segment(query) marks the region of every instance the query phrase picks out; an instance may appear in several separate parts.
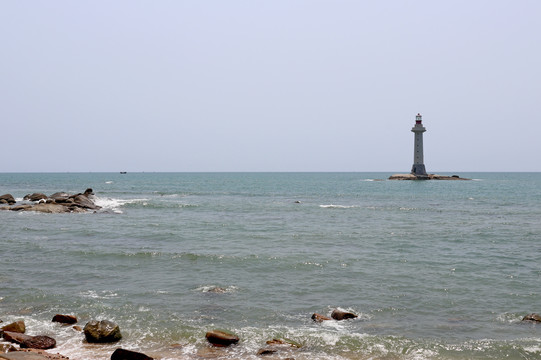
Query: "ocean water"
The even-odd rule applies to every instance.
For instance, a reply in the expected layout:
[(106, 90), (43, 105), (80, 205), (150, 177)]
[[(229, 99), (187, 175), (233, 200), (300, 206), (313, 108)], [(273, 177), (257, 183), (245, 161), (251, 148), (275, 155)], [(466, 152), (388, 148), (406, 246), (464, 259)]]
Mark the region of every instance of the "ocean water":
[[(288, 338), (303, 345), (298, 349), (283, 349), (265, 359), (541, 359), (541, 324), (521, 322), (523, 315), (541, 310), (541, 173), (460, 173), (473, 181), (386, 181), (390, 173), (68, 173), (21, 174), (5, 173), (0, 175), (0, 194), (10, 193), (20, 201), (28, 193), (80, 192), (93, 187), (101, 212), (80, 214), (52, 214), (0, 211), (0, 318), (6, 323), (24, 319), (28, 334), (53, 336), (59, 345), (50, 352), (61, 353), (75, 360), (108, 359), (116, 347), (140, 351), (159, 359), (260, 359), (256, 352), (274, 338)], [(81, 327), (91, 319), (108, 319), (118, 323), (124, 338), (118, 343), (103, 345), (86, 344), (82, 333), (50, 321), (56, 313), (77, 315)], [(206, 331), (218, 328), (234, 331), (241, 339), (238, 345), (228, 348), (212, 348), (205, 340)], [(357, 319), (316, 323), (310, 319), (313, 312), (328, 316), (335, 307), (359, 314)]]

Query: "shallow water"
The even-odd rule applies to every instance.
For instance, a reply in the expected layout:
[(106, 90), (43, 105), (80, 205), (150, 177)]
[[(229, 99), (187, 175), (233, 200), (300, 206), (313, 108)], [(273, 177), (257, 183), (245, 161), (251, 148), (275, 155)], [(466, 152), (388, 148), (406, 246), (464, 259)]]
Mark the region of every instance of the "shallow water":
[[(51, 214), (0, 212), (0, 292), (0, 318), (6, 322), (25, 319), (29, 334), (50, 334), (59, 341), (56, 351), (75, 359), (106, 359), (119, 346), (164, 359), (221, 358), (259, 358), (255, 353), (274, 337), (286, 337), (304, 345), (301, 349), (285, 351), (265, 358), (326, 359), (532, 359), (541, 357), (541, 325), (520, 322), (526, 313), (541, 312), (541, 262), (541, 173), (489, 173), (459, 174), (474, 181), (373, 181), (390, 176), (384, 173), (90, 173), (86, 174), (0, 174), (0, 194), (9, 193), (19, 199), (31, 192), (81, 192), (91, 186), (104, 210), (94, 214)], [(118, 345), (84, 345), (82, 333), (50, 322), (55, 313), (74, 313), (82, 326), (91, 319), (110, 319), (119, 324), (124, 337)], [(211, 349), (206, 343), (205, 332), (216, 327), (235, 331), (242, 340), (231, 349)], [(359, 319), (337, 322), (314, 323), (309, 317), (315, 312), (327, 315), (336, 307), (359, 313)]]

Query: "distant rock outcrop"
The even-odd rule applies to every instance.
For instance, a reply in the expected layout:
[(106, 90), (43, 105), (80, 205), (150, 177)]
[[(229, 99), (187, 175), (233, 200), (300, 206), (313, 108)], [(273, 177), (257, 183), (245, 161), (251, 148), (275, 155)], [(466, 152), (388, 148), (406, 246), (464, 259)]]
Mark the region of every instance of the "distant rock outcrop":
[(389, 180), (472, 180), (467, 178), (462, 178), (457, 175), (448, 176), (444, 175), (431, 174), (425, 175), (415, 175), (410, 173), (408, 174), (395, 174), (389, 177)]
[(11, 205), (16, 203), (15, 199), (14, 198), (11, 194), (3, 194), (5, 195), (0, 195), (0, 204), (7, 204)]
[[(24, 200), (34, 202), (33, 204), (26, 203), (20, 204), (16, 204), (15, 200), (12, 195), (8, 194), (0, 196), (0, 204), (7, 204), (11, 206), (0, 206), (0, 210), (23, 211), (33, 211), (47, 213), (77, 213), (100, 209), (101, 207), (95, 204), (94, 199), (94, 194), (92, 189), (88, 188), (85, 192), (72, 195), (64, 192), (57, 192), (48, 197), (44, 194), (38, 193), (29, 194), (24, 197)], [(40, 203), (34, 203), (38, 201)]]

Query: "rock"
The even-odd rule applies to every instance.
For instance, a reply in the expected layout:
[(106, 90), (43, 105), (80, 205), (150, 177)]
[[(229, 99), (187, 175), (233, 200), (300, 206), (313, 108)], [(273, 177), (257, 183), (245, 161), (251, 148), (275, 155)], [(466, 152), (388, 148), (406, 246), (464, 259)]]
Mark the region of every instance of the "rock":
[(40, 203), (34, 205), (27, 209), (23, 209), (26, 211), (33, 211), (45, 213), (64, 213), (71, 212), (69, 207), (64, 206), (59, 204), (52, 203), (46, 204), (48, 203)]
[(87, 209), (96, 210), (102, 208), (94, 204), (94, 202), (89, 199), (86, 195), (83, 195), (79, 194), (81, 195), (76, 195), (72, 197), (74, 204), (80, 207)]
[(15, 351), (17, 351), (17, 348), (11, 344), (7, 343), (0, 343), (0, 353), (5, 353)]
[(317, 313), (315, 313), (311, 316), (312, 320), (313, 320), (317, 322), (322, 322), (327, 320), (331, 320), (331, 318), (325, 316)]
[(22, 342), (20, 343), (20, 347), (23, 348), (44, 349), (50, 349), (55, 347), (56, 345), (56, 340), (50, 337), (41, 335), (37, 335), (39, 336), (33, 336), (28, 339), (26, 339)]
[(0, 354), (0, 359), (17, 360), (69, 360), (69, 358), (58, 354), (54, 354), (44, 351), (46, 350), (34, 349), (19, 349), (21, 350), (6, 354)]
[(13, 206), (10, 208), (6, 208), (12, 211), (23, 211), (31, 209), (34, 206), (26, 204), (25, 204), (23, 205), (19, 205)]
[(118, 325), (110, 321), (106, 320), (99, 321), (93, 320), (86, 324), (83, 330), (85, 335), (86, 341), (90, 343), (106, 343), (119, 341), (122, 337), (120, 330)]
[(74, 324), (78, 321), (76, 317), (72, 315), (67, 315), (57, 314), (53, 317), (52, 322), (56, 322), (64, 324)]
[(258, 350), (257, 355), (261, 356), (266, 355), (270, 355), (276, 353), (278, 350), (274, 348), (263, 348)]
[(58, 192), (49, 196), (50, 199), (53, 199), (57, 201), (57, 202), (68, 199), (71, 195), (67, 193), (63, 192)]
[(144, 354), (132, 351), (119, 348), (115, 350), (111, 356), (111, 360), (152, 360), (154, 359)]
[(540, 315), (536, 313), (532, 313), (527, 315), (521, 320), (524, 321), (528, 321), (541, 322), (541, 315)]
[(39, 201), (45, 199), (47, 199), (47, 195), (46, 195), (42, 193), (32, 193), (34, 194), (29, 194), (25, 195), (23, 199), (25, 200), (34, 201)]
[(291, 347), (301, 348), (302, 346), (301, 344), (290, 339), (284, 338), (280, 339), (276, 339), (275, 337), (275, 339), (267, 341), (266, 344), (269, 345), (285, 345)]
[(355, 314), (350, 312), (346, 312), (338, 309), (336, 309), (331, 313), (331, 317), (336, 320), (342, 320), (355, 318), (359, 317)]
[(10, 205), (15, 204), (16, 201), (15, 201), (14, 197), (10, 194), (5, 194), (0, 196), (0, 203), (8, 204)]
[(232, 333), (228, 331), (222, 330), (213, 330), (206, 333), (206, 339), (212, 344), (216, 346), (228, 346), (239, 342), (239, 337)]
[(84, 330), (79, 326), (75, 325), (74, 327), (73, 325), (73, 329), (76, 331), (81, 332)]
[(470, 180), (472, 179), (462, 178), (457, 175), (448, 176), (444, 175), (431, 174), (425, 175), (416, 175), (409, 173), (411, 174), (396, 174), (392, 175), (387, 179), (392, 180)]
[(3, 338), (7, 341), (14, 343), (20, 344), (26, 340), (30, 339), (32, 337), (31, 336), (23, 334), (23, 333), (7, 331), (3, 331)]
[(6, 332), (25, 333), (25, 329), (26, 330), (24, 321), (18, 321), (4, 326), (0, 329)]

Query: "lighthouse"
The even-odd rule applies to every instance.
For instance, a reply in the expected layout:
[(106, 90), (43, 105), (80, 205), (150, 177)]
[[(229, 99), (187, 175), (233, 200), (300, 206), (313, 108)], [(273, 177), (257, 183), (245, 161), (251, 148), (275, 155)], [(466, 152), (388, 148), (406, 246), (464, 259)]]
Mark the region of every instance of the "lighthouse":
[(411, 173), (412, 174), (418, 177), (426, 177), (427, 175), (425, 168), (424, 162), (423, 149), (423, 134), (426, 130), (422, 123), (422, 116), (418, 113), (416, 116), (416, 121), (414, 126), (411, 130), (414, 134), (414, 160), (412, 168)]

